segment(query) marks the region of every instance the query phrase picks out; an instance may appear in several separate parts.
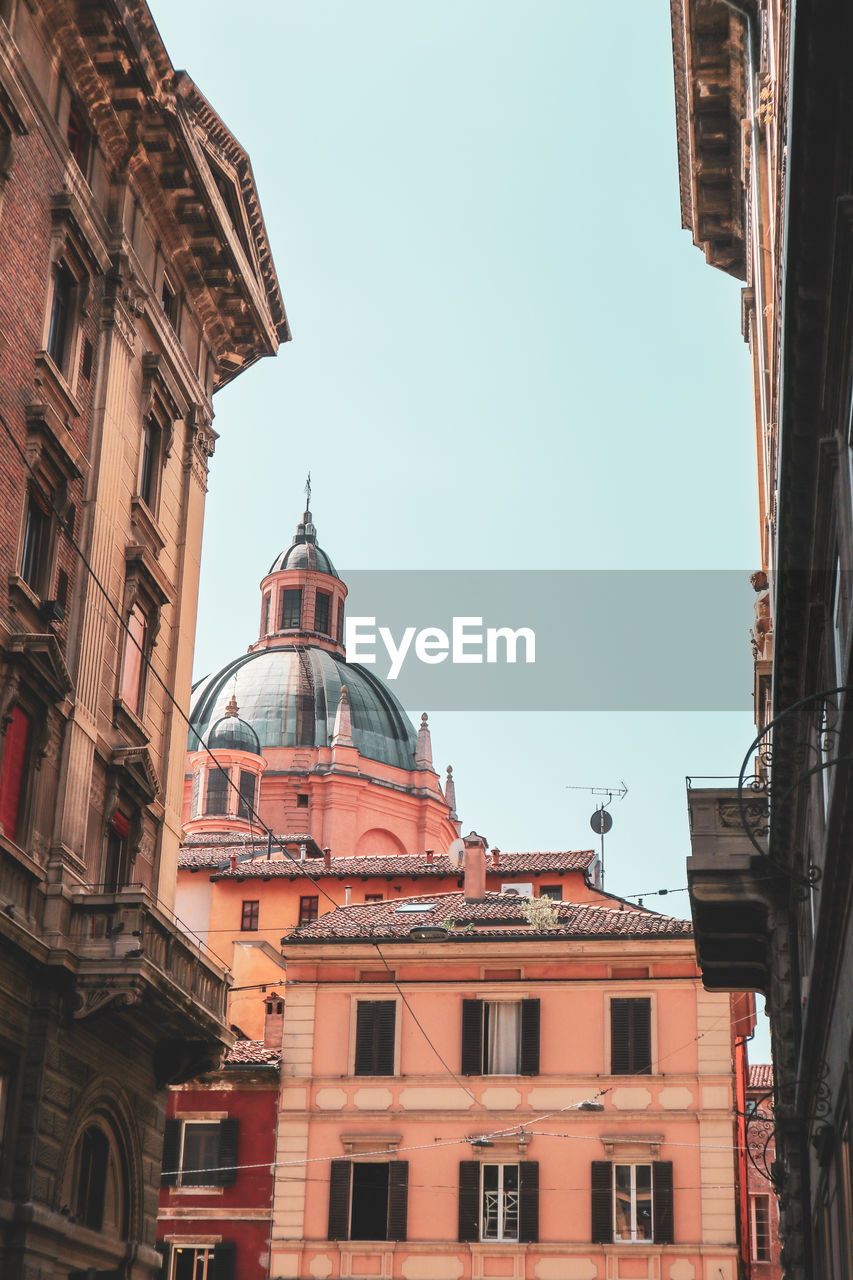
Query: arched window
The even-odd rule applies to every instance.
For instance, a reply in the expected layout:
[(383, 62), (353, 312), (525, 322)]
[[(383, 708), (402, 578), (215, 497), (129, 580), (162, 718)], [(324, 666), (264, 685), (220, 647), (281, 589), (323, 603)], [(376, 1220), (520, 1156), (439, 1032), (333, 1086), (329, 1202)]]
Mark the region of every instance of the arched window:
[(120, 1147), (112, 1128), (100, 1116), (87, 1124), (77, 1141), (67, 1177), (64, 1202), (69, 1206), (73, 1219), (91, 1229), (117, 1239), (126, 1239), (128, 1230), (127, 1179)]

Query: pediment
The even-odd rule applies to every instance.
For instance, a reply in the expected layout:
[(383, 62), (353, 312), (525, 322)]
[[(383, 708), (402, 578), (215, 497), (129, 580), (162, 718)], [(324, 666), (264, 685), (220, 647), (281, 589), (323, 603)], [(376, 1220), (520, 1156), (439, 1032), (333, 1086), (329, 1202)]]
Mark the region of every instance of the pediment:
[(38, 686), (47, 689), (56, 702), (69, 696), (73, 691), (73, 683), (56, 637), (52, 634), (16, 633), (10, 637), (7, 648), (10, 657), (25, 667)]
[(113, 749), (110, 759), (111, 766), (121, 772), (123, 785), (134, 793), (145, 803), (152, 803), (160, 797), (161, 787), (158, 775), (153, 763), (150, 750), (147, 746), (134, 746)]

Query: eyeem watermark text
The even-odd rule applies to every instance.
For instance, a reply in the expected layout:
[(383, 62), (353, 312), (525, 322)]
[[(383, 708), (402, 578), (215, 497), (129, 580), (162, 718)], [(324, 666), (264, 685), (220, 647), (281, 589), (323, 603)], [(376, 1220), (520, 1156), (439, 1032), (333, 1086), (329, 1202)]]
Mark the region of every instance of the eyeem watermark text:
[(535, 663), (536, 636), (532, 628), (483, 627), (483, 617), (453, 616), (450, 634), (441, 627), (405, 627), (396, 639), (389, 627), (376, 625), (376, 617), (347, 617), (345, 623), (345, 644), (348, 662), (374, 666), (377, 660), (376, 651), (381, 642), (391, 663), (386, 678), (393, 680), (398, 677), (408, 656), (412, 653), (421, 664), (436, 665), (449, 659), (452, 664), (514, 664), (520, 661), (530, 664)]

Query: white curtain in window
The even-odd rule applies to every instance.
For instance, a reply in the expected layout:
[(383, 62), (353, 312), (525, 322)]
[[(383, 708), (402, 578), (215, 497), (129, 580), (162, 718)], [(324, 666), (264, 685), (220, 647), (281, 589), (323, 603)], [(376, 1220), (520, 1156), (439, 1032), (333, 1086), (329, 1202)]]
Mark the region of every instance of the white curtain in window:
[(518, 1074), (520, 1069), (520, 1002), (489, 1002), (488, 1017), (488, 1073), (493, 1074)]

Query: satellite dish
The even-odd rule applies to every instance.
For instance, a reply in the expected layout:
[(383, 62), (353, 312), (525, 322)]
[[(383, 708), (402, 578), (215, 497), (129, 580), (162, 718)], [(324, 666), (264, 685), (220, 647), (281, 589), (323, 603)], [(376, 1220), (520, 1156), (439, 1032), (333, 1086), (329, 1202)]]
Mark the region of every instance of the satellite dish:
[(464, 860), (465, 847), (464, 842), (461, 838), (457, 838), (451, 845), (448, 851), (448, 857), (452, 864), (461, 867)]
[(590, 819), (590, 827), (597, 835), (604, 835), (610, 831), (613, 824), (613, 820), (611, 815), (605, 808), (600, 808), (595, 810)]

